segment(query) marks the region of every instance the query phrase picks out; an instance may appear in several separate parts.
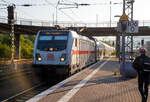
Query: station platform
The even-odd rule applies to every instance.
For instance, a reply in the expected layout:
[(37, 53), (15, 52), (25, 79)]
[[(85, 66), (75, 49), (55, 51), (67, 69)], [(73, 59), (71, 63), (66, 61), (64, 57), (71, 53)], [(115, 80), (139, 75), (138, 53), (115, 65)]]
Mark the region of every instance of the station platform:
[[(80, 72), (72, 76), (67, 79), (48, 89), (36, 96), (28, 100), (27, 102), (141, 102), (141, 97), (139, 91), (138, 92), (137, 78), (123, 78), (119, 73), (119, 64), (117, 59), (115, 58), (106, 58), (96, 63)], [(117, 75), (114, 75), (114, 71), (118, 72)], [(150, 102), (150, 98), (149, 97), (147, 102)]]

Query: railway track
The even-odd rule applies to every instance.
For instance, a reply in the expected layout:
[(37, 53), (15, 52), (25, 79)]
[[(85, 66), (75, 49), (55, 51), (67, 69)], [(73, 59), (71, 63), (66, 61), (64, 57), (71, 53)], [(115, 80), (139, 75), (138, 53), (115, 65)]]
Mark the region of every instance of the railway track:
[(0, 81), (1, 81), (14, 78), (17, 77), (26, 75), (34, 73), (31, 71), (33, 70), (24, 70), (22, 71), (16, 72), (4, 74), (2, 75), (0, 75)]
[(33, 73), (33, 69), (31, 65), (29, 64), (20, 65), (22, 64), (18, 65), (15, 66), (17, 67), (12, 68), (9, 66), (0, 66), (0, 81), (1, 81), (14, 78), (17, 77), (27, 75), (31, 75)]
[(49, 80), (40, 81), (39, 83), (29, 89), (25, 90), (10, 97), (9, 98), (2, 101), (0, 102), (24, 102), (38, 94), (52, 86), (63, 80), (65, 80), (61, 77), (57, 77), (56, 79), (56, 76), (53, 76), (49, 77)]
[(41, 83), (31, 88), (26, 90), (11, 97), (2, 101), (3, 102), (24, 102), (34, 96), (45, 90), (50, 87), (50, 86), (45, 83)]

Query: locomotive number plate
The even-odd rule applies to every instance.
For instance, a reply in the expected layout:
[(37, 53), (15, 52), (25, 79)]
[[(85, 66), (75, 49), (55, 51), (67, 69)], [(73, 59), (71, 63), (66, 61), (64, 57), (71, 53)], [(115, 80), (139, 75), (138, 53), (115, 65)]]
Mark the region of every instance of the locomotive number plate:
[(53, 60), (54, 58), (54, 54), (48, 54), (47, 57), (48, 60)]

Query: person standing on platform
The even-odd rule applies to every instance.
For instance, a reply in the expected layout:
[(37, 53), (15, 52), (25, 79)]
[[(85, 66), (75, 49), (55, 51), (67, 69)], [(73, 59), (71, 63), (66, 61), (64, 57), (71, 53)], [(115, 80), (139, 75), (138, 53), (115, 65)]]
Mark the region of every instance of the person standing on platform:
[(138, 75), (138, 88), (140, 93), (142, 97), (142, 102), (147, 102), (148, 94), (149, 79), (150, 71), (150, 59), (147, 55), (146, 57), (146, 49), (142, 48), (138, 51), (140, 52), (140, 56), (136, 57), (136, 58), (133, 63), (133, 65), (132, 63), (134, 69), (137, 71)]

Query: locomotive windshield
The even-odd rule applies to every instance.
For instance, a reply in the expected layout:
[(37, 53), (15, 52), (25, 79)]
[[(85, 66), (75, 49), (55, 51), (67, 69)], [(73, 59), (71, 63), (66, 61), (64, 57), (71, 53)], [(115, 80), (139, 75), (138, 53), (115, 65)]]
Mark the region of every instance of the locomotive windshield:
[(42, 51), (60, 51), (66, 49), (68, 36), (67, 34), (62, 34), (64, 35), (40, 35), (38, 39), (37, 49), (41, 50)]

